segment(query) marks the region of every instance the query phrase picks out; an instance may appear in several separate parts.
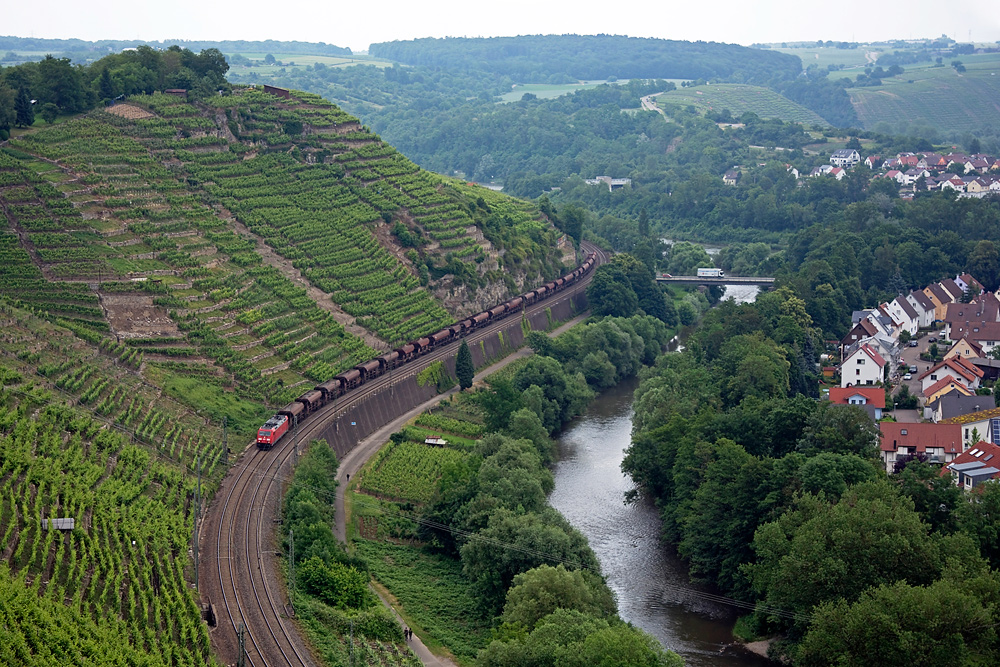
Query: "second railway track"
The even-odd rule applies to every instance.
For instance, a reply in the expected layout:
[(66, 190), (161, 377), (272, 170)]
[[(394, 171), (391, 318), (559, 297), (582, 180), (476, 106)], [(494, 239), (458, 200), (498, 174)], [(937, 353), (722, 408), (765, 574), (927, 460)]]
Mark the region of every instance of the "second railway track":
[[(279, 539), (275, 522), (279, 519), (282, 482), (291, 476), (295, 444), (321, 436), (328, 423), (344, 411), (377, 393), (418, 373), (432, 363), (443, 360), (456, 353), (461, 341), (453, 341), (432, 350), (396, 373), (378, 376), (322, 407), (269, 450), (260, 450), (252, 446), (245, 449), (227, 474), (206, 513), (200, 536), (202, 570), (205, 574), (202, 580), (201, 598), (216, 607), (217, 626), (212, 633), (212, 641), (218, 655), (227, 664), (237, 664), (239, 652), (238, 630), (243, 625), (247, 664), (255, 667), (315, 665), (315, 659), (288, 613), (287, 595), (278, 563)], [(524, 309), (527, 314), (535, 314), (561, 301), (578, 295), (590, 282), (592, 272), (570, 287)], [(510, 323), (500, 320), (478, 329), (464, 338), (472, 344), (498, 332)], [(585, 243), (587, 252), (595, 252), (597, 266), (607, 260), (607, 254), (595, 246)], [(383, 418), (388, 422), (397, 415), (386, 414)]]

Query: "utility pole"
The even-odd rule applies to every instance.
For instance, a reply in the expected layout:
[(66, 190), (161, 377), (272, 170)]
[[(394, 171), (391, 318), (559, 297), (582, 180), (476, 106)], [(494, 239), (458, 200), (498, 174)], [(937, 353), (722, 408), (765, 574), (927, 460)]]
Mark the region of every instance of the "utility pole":
[(290, 598), (292, 593), (294, 593), (295, 584), (294, 565), (294, 546), (293, 531), (291, 528), (289, 531), (289, 584)]

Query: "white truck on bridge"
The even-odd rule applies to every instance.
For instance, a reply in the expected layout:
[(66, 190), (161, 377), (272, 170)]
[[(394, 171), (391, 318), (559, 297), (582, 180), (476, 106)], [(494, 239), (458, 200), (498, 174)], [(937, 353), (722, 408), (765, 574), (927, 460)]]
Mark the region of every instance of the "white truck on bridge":
[(697, 277), (712, 277), (721, 278), (725, 277), (723, 270), (718, 268), (697, 268)]

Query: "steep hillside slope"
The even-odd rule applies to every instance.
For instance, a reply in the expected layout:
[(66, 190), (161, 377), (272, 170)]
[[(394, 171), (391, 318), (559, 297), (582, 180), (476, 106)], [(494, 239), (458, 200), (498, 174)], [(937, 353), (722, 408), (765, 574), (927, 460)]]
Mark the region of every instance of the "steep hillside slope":
[[(557, 232), (534, 211), (508, 198), (424, 173), (342, 111), (314, 96), (298, 94), (285, 98), (249, 89), (196, 106), (169, 95), (145, 96), (23, 137), (0, 160), (0, 203), (8, 223), (7, 249), (20, 252), (22, 277), (10, 294), (47, 308), (93, 339), (109, 335), (126, 349), (142, 349), (147, 362), (167, 363), (170, 376), (211, 377), (249, 397), (278, 404), (301, 393), (301, 386), (323, 380), (373, 355), (375, 350), (416, 337), (518, 290), (526, 283), (551, 278), (562, 270)], [(38, 293), (57, 292), (38, 302)]]

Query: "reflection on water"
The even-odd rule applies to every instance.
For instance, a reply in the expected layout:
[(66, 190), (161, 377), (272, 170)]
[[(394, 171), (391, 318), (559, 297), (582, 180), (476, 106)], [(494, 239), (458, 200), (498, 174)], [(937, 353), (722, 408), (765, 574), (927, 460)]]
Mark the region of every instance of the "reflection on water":
[(659, 539), (660, 521), (654, 506), (648, 502), (625, 506), (623, 496), (634, 485), (619, 469), (630, 440), (633, 392), (637, 384), (633, 380), (607, 392), (595, 400), (584, 415), (570, 424), (558, 441), (560, 458), (555, 467), (555, 488), (550, 498), (550, 503), (587, 537), (600, 562), (609, 585), (617, 595), (621, 617), (660, 639), (664, 646), (679, 653), (691, 666), (757, 667), (771, 664), (733, 644), (731, 629), (738, 614), (735, 609), (709, 601), (699, 595), (699, 590), (689, 585), (685, 567)]

